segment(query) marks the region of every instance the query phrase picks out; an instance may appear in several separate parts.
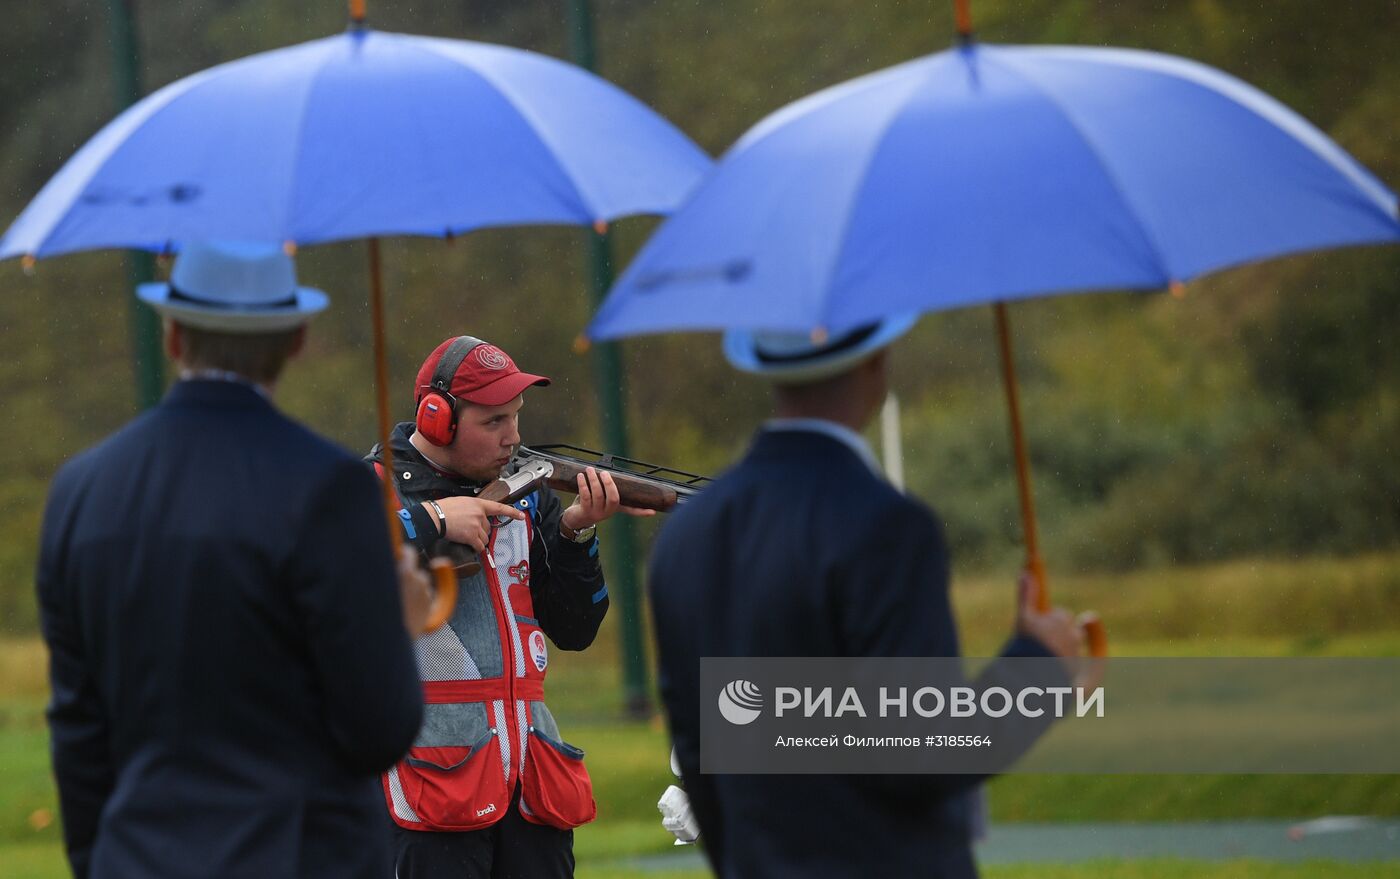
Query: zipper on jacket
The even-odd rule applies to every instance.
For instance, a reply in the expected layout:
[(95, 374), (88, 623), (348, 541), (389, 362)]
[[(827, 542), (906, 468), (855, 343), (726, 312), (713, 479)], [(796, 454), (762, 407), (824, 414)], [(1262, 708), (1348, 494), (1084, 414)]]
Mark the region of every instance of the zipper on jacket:
[[(502, 675), (505, 679), (506, 691), (500, 721), (509, 725), (502, 733), (508, 742), (511, 738), (511, 730), (517, 726), (514, 716), (516, 699), (515, 684), (517, 670), (514, 647), (515, 639), (509, 627), (511, 623), (507, 618), (506, 595), (501, 586), (492, 550), (497, 530), (492, 529), (481, 554), (487, 563), (487, 568), (482, 572), (492, 593), (492, 606), (496, 617), (502, 650)], [(508, 770), (514, 777), (511, 794), (521, 782), (516, 766), (518, 761), (511, 759)], [(517, 745), (523, 747), (523, 741)], [(510, 658), (506, 660), (507, 652)]]

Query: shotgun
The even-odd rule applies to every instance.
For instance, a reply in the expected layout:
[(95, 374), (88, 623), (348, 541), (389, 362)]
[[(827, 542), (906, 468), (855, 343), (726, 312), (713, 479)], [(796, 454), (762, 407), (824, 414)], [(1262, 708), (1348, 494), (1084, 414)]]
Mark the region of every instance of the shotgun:
[(589, 467), (610, 473), (618, 489), (622, 505), (666, 512), (687, 501), (712, 480), (703, 476), (565, 444), (553, 444), (531, 447), (521, 446), (514, 460), (515, 471), (487, 485), (477, 496), (484, 499), (512, 504), (543, 484), (557, 491), (577, 493), (577, 477)]
[[(557, 491), (577, 493), (577, 477), (589, 467), (610, 473), (618, 489), (620, 503), (626, 506), (667, 512), (690, 499), (712, 481), (708, 477), (566, 444), (551, 444), (531, 447), (521, 446), (508, 469), (512, 471), (487, 484), (476, 497), (511, 505), (544, 484)], [(458, 573), (469, 577), (481, 569), (475, 554), (469, 547), (452, 543), (446, 554)]]

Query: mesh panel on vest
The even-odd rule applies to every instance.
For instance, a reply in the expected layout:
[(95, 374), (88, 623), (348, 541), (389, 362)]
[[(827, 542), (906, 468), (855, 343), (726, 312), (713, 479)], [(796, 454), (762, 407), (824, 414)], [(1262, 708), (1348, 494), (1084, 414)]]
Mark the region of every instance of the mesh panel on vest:
[(424, 722), (413, 747), (465, 747), (480, 741), (487, 733), (490, 726), (485, 705), (481, 703), (445, 703), (424, 705)]
[(556, 722), (545, 703), (540, 701), (531, 701), (529, 705), (531, 724), (538, 730), (546, 736), (557, 741), (563, 740)]
[(396, 816), (402, 820), (413, 822), (421, 822), (420, 818), (407, 802), (402, 787), (397, 766), (388, 769), (388, 779), (391, 799)]
[(467, 652), (461, 640), (451, 626), (444, 626), (434, 631), (423, 635), (414, 643), (421, 677), (425, 681), (461, 680), (480, 679), (482, 675), (473, 659)]
[(516, 711), (518, 724), (519, 738), (521, 745), (519, 759), (519, 770), (524, 773), (525, 757), (529, 745), (527, 713), (525, 701), (516, 700)]
[(511, 771), (511, 748), (503, 701), (498, 699), (492, 703), (494, 712), (495, 724), (499, 734), (495, 737), (500, 744), (500, 750), (505, 779), (509, 782)]
[(462, 644), (471, 645), (470, 655), (474, 660), (478, 673), (475, 678), (491, 678), (503, 676), (504, 667), (495, 607), (483, 569), (482, 573), (459, 580), (459, 594), (457, 606), (448, 624), (457, 633)]

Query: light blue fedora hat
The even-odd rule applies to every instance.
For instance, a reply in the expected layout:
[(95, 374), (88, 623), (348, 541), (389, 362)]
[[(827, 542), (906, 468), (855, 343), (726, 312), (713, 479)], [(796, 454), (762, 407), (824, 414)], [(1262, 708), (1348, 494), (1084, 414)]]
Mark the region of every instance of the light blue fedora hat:
[(236, 333), (272, 332), (298, 327), (327, 306), (328, 298), (322, 291), (297, 285), (294, 261), (281, 247), (269, 244), (231, 241), (198, 241), (185, 243), (176, 259), (169, 283), (140, 284), (136, 294), (162, 314), (186, 325), (209, 330)]
[(918, 315), (903, 315), (886, 318), (877, 323), (857, 328), (834, 337), (815, 339), (811, 333), (730, 330), (724, 334), (723, 345), (726, 358), (736, 369), (765, 377), (777, 383), (803, 383), (833, 376), (853, 367), (890, 344), (910, 329), (917, 321)]

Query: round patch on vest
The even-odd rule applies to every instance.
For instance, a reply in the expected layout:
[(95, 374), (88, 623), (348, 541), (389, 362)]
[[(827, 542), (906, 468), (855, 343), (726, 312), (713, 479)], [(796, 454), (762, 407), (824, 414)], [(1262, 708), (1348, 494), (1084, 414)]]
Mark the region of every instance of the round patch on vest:
[(531, 657), (538, 671), (544, 672), (548, 662), (545, 639), (541, 631), (537, 630), (532, 632), (528, 640)]

